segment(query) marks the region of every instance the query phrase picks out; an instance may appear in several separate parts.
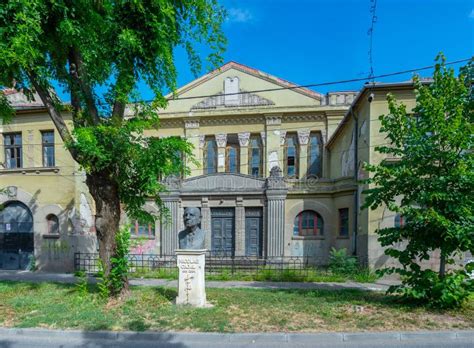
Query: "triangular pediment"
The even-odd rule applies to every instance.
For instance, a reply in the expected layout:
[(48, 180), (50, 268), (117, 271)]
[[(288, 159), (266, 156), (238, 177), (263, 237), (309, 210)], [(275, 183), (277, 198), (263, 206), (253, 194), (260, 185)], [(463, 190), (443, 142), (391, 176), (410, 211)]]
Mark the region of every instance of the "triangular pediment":
[(174, 94), (166, 96), (169, 102), (165, 113), (186, 112), (213, 109), (256, 107), (264, 107), (273, 106), (277, 107), (306, 106), (315, 106), (321, 104), (322, 95), (314, 91), (305, 88), (301, 88), (294, 84), (282, 79), (235, 62), (230, 62), (180, 88)]

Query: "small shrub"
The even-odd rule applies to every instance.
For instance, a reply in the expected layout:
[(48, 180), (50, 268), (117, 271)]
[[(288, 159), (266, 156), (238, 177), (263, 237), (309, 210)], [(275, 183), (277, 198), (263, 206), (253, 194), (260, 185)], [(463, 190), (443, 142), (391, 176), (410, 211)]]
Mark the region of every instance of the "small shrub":
[(328, 269), (337, 274), (351, 274), (356, 272), (358, 267), (357, 260), (356, 258), (347, 254), (347, 250), (344, 248), (338, 250), (333, 247), (330, 252)]
[(79, 296), (82, 297), (86, 297), (88, 294), (88, 284), (87, 275), (85, 271), (77, 271), (76, 273), (75, 271), (75, 276), (77, 279), (77, 281), (75, 285), (75, 289)]
[(99, 291), (99, 294), (101, 298), (105, 299), (109, 298), (110, 294), (109, 285), (109, 281), (107, 277), (105, 276), (104, 267), (102, 260), (98, 260), (98, 268), (97, 277), (99, 280), (98, 284), (97, 282), (97, 287)]
[(387, 292), (401, 294), (405, 300), (427, 305), (431, 307), (444, 309), (460, 307), (474, 290), (474, 280), (470, 279), (466, 271), (462, 270), (448, 272), (444, 277), (440, 277), (438, 273), (430, 269), (422, 270), (419, 268), (404, 272), (402, 279), (402, 284), (397, 286), (391, 286)]

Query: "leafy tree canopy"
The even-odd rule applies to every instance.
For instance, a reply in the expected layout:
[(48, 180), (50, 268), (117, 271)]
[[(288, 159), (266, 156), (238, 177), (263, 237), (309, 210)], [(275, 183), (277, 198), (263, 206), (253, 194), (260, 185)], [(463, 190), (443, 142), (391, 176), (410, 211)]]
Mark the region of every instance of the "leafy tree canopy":
[[(368, 182), (371, 186), (367, 191), (365, 207), (376, 208), (383, 205), (404, 217), (405, 224), (399, 227), (385, 228), (377, 231), (381, 245), (387, 248), (385, 253), (399, 260), (401, 266), (389, 268), (386, 272), (397, 272), (402, 276), (403, 284), (401, 288), (391, 288), (401, 292), (408, 297), (417, 299), (441, 306), (459, 305), (468, 293), (467, 273), (463, 271), (446, 270), (446, 264), (453, 264), (456, 257), (467, 251), (474, 253), (474, 164), (473, 109), (472, 88), (474, 72), (472, 61), (461, 70), (461, 74), (456, 78), (453, 70), (445, 67), (445, 57), (439, 55), (432, 82), (422, 82), (418, 77), (414, 78), (416, 106), (412, 112), (407, 111), (406, 106), (396, 101), (393, 95), (388, 95), (389, 114), (380, 116), (382, 126), (380, 131), (386, 134), (387, 145), (377, 147), (375, 151), (398, 160), (382, 162), (376, 165), (366, 165), (372, 174)], [(429, 259), (432, 251), (439, 251), (441, 259), (439, 273), (420, 268), (420, 262)], [(397, 198), (401, 198), (401, 204), (396, 203)]]
[[(215, 0), (0, 0), (0, 86), (17, 88), (27, 94), (38, 93), (58, 131), (73, 157), (86, 171), (88, 188), (96, 203), (96, 224), (101, 256), (105, 265), (105, 273), (109, 272), (111, 257), (117, 253), (114, 235), (117, 231), (122, 204), (130, 217), (151, 221), (152, 217), (141, 208), (148, 197), (156, 197), (157, 203), (162, 206), (157, 194), (164, 189), (156, 178), (184, 172), (183, 156), (191, 157), (191, 146), (180, 137), (161, 139), (144, 137), (144, 130), (159, 126), (156, 108), (166, 106), (165, 91), (175, 91), (177, 71), (174, 62), (174, 51), (179, 45), (188, 53), (190, 69), (196, 74), (201, 71), (203, 63), (194, 46), (205, 47), (210, 52), (206, 59), (208, 68), (220, 65), (225, 42), (221, 29), (225, 13)], [(139, 83), (145, 83), (155, 96), (152, 104), (134, 103), (139, 95), (137, 87)], [(9, 119), (14, 114), (4, 95), (0, 94), (0, 118)], [(65, 105), (59, 101), (53, 87), (53, 80), (70, 95), (70, 105)], [(72, 112), (74, 129), (69, 128), (63, 116)]]

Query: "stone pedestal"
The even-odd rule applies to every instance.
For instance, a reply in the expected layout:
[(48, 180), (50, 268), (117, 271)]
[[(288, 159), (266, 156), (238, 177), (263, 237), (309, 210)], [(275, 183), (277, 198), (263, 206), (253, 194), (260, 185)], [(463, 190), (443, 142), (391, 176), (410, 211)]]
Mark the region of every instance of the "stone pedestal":
[(176, 305), (190, 305), (196, 307), (208, 307), (209, 305), (206, 300), (205, 283), (205, 255), (207, 251), (206, 249), (199, 250), (177, 249), (176, 251), (177, 259), (177, 265), (179, 270), (178, 291), (178, 296), (176, 300)]

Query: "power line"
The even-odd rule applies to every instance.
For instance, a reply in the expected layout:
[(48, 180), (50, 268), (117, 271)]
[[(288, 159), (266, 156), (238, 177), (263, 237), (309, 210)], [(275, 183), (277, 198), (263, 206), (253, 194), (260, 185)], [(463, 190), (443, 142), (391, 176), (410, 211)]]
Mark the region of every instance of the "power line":
[[(268, 92), (282, 90), (290, 90), (302, 88), (306, 88), (339, 84), (354, 82), (367, 81), (378, 78), (382, 78), (410, 73), (420, 71), (431, 69), (435, 67), (435, 65), (431, 65), (418, 68), (411, 69), (373, 76), (369, 76), (360, 78), (355, 78), (351, 79), (326, 82), (310, 84), (290, 86), (256, 90), (242, 92), (227, 93), (219, 94), (219, 96), (225, 96), (255, 93)], [(197, 99), (211, 97), (216, 95), (214, 94), (212, 95), (205, 95), (184, 97), (180, 97), (169, 99), (173, 101), (178, 100)], [(445, 63), (445, 65), (452, 65), (469, 61), (473, 58), (465, 58), (467, 59), (462, 59)], [(149, 100), (141, 100), (141, 102), (152, 102), (153, 98)]]

